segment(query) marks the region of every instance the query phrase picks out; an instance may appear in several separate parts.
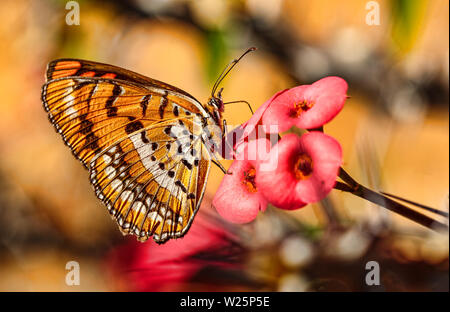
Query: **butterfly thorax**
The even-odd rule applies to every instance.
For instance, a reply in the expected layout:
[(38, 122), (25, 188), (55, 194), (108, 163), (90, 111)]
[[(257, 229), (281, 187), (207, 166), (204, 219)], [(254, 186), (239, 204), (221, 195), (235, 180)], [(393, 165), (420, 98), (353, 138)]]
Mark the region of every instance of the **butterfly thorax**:
[(206, 143), (207, 141), (207, 146), (211, 147), (214, 146), (213, 150), (221, 145), (223, 130), (222, 114), (224, 110), (223, 102), (221, 97), (209, 97), (207, 104), (203, 106), (209, 116), (205, 121), (205, 125), (203, 129), (203, 138)]
[(207, 104), (205, 105), (205, 109), (209, 115), (215, 122), (215, 124), (221, 128), (222, 131), (222, 114), (224, 110), (224, 105), (222, 99), (219, 97), (210, 97), (208, 100)]

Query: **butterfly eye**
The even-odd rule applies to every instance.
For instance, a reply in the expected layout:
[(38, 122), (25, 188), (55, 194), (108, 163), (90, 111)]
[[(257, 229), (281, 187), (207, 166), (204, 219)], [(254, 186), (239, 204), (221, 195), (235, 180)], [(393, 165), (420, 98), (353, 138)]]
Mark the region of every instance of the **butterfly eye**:
[(208, 104), (213, 107), (213, 109), (214, 111), (219, 110), (220, 101), (219, 100), (217, 97), (212, 97), (208, 100)]

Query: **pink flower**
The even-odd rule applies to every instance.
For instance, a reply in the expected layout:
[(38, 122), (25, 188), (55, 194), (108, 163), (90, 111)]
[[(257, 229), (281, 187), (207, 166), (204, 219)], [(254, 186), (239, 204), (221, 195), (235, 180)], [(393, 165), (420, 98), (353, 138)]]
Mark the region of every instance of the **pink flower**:
[(259, 211), (264, 211), (267, 206), (267, 201), (261, 193), (258, 188), (255, 181), (258, 163), (262, 160), (268, 157), (270, 149), (270, 142), (265, 139), (259, 139), (246, 143), (238, 148), (241, 150), (235, 160), (228, 170), (231, 174), (225, 175), (213, 199), (213, 205), (221, 216), (228, 221), (235, 223), (246, 223), (255, 219)]
[(239, 149), (240, 146), (244, 146), (249, 140), (249, 136), (251, 140), (252, 139), (266, 138), (266, 133), (274, 132), (279, 133), (276, 131), (269, 129), (266, 130), (266, 126), (262, 124), (262, 119), (263, 115), (273, 100), (288, 90), (288, 89), (278, 92), (257, 109), (250, 119), (238, 127), (229, 132), (222, 143), (221, 152), (222, 150), (221, 156), (226, 159), (235, 159), (236, 154), (233, 150)]
[(274, 146), (270, 152), (269, 157), (262, 161), (262, 163), (275, 159), (276, 166), (271, 170), (258, 170), (256, 174), (256, 183), (259, 189), (270, 203), (282, 209), (297, 209), (302, 207), (309, 203), (317, 202), (325, 197), (331, 190), (334, 186), (342, 160), (342, 153), (340, 145), (335, 139), (327, 135), (317, 131), (313, 131), (305, 134), (300, 137), (294, 134), (287, 134)]
[[(280, 96), (290, 89), (286, 89), (278, 92), (274, 95), (262, 105), (258, 109), (247, 122), (246, 122), (240, 127), (243, 129), (243, 133), (242, 137), (245, 138), (251, 136), (253, 131), (257, 131), (256, 135), (253, 136), (256, 138), (263, 138), (265, 134), (261, 135), (257, 130), (263, 129), (268, 133), (271, 129), (265, 129), (265, 125), (262, 121), (264, 115), (269, 107), (276, 101), (277, 101)], [(256, 127), (258, 126), (264, 126), (262, 127)]]
[(272, 99), (263, 113), (262, 119), (262, 123), (266, 125), (278, 125), (280, 132), (286, 131), (295, 125), (299, 128), (312, 129), (320, 127), (331, 120), (342, 110), (347, 96), (346, 94), (348, 86), (346, 82), (342, 78), (336, 77), (326, 77), (310, 85), (304, 85), (292, 88), (277, 97)]
[(108, 256), (106, 262), (107, 271), (118, 290), (133, 291), (172, 291), (193, 290), (185, 288), (193, 277), (206, 267), (212, 267), (224, 270), (236, 267), (232, 262), (228, 262), (226, 252), (233, 244), (233, 236), (218, 223), (207, 219), (199, 213), (185, 237), (175, 240), (170, 240), (161, 246), (150, 240), (145, 243), (138, 242), (134, 239), (130, 239), (127, 243), (114, 249)]

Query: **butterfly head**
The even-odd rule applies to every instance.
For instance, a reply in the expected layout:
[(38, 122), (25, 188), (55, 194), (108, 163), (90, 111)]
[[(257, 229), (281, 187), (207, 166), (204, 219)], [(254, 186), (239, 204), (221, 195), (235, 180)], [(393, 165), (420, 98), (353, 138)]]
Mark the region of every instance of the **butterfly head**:
[(210, 97), (206, 106), (206, 108), (211, 117), (213, 118), (218, 125), (221, 125), (222, 114), (224, 111), (224, 104), (222, 98), (222, 92), (223, 88), (221, 88), (217, 93), (217, 94)]

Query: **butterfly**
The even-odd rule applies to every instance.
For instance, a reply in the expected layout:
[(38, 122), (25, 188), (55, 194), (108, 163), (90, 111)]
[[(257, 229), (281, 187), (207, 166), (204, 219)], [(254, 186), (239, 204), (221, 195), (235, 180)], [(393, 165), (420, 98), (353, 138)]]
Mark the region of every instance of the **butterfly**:
[(230, 63), (216, 81), (206, 105), (201, 103), (185, 91), (171, 85), (116, 66), (78, 59), (58, 59), (47, 64), (46, 81), (42, 88), (42, 101), (50, 121), (74, 155), (89, 171), (89, 178), (97, 196), (104, 204), (124, 235), (133, 234), (142, 242), (151, 237), (158, 243), (163, 243), (173, 238), (179, 238), (186, 234), (200, 206), (205, 190), (211, 163), (215, 163), (226, 172), (217, 160), (215, 148), (221, 144), (226, 130), (226, 124), (222, 117), (224, 106), (220, 90), (216, 92), (221, 81), (243, 56), (256, 48), (250, 48), (239, 58)]

